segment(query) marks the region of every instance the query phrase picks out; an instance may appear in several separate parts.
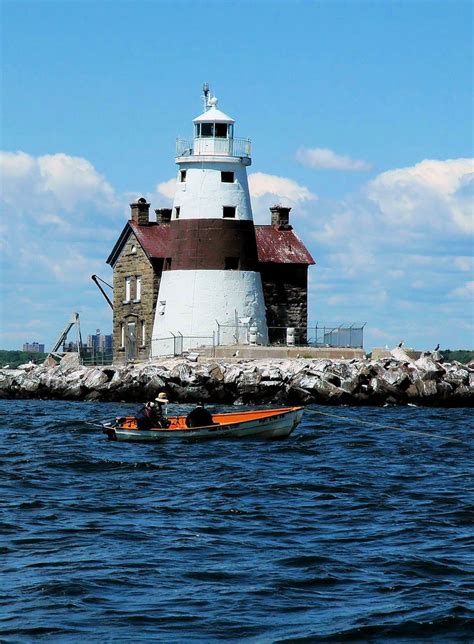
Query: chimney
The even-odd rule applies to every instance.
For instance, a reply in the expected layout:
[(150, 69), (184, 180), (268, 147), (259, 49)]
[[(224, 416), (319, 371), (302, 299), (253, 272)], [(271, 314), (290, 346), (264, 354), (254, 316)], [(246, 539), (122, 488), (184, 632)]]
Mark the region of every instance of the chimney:
[(169, 223), (171, 219), (172, 209), (170, 208), (160, 208), (155, 210), (156, 216), (156, 222), (160, 224), (162, 224)]
[(290, 230), (293, 228), (289, 223), (289, 214), (292, 207), (284, 207), (280, 205), (276, 205), (270, 208), (271, 214), (271, 225), (276, 226), (281, 230)]
[(149, 221), (149, 211), (150, 205), (145, 198), (141, 197), (135, 202), (130, 204), (131, 212), (131, 219), (139, 225), (148, 225)]

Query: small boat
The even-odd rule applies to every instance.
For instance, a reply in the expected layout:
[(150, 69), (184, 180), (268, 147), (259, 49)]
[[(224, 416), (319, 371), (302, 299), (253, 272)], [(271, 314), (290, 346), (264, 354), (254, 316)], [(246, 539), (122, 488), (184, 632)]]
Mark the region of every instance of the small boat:
[(285, 407), (265, 410), (222, 413), (212, 415), (213, 424), (208, 426), (188, 428), (186, 424), (186, 416), (169, 416), (170, 426), (165, 428), (138, 429), (136, 418), (132, 416), (117, 418), (111, 422), (102, 424), (102, 430), (110, 440), (125, 441), (155, 441), (167, 438), (193, 439), (214, 438), (234, 438), (248, 437), (279, 438), (288, 437), (300, 422), (304, 411), (304, 407)]

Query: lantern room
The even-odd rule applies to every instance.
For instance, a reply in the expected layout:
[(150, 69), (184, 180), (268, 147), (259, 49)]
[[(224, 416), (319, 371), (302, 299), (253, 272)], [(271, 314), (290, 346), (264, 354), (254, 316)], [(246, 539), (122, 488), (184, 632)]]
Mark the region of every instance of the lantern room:
[(234, 120), (217, 108), (217, 99), (213, 97), (208, 100), (208, 109), (193, 121), (194, 125), (194, 142), (193, 149), (195, 155), (233, 155), (233, 132)]

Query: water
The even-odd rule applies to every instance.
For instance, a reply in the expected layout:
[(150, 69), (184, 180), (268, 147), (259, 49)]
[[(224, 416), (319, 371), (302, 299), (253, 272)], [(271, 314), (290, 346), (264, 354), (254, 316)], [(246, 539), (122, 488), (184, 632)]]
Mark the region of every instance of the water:
[(256, 440), (149, 444), (108, 442), (100, 431), (84, 423), (135, 409), (129, 405), (43, 401), (1, 401), (0, 528), (1, 551), (0, 628), (4, 641), (58, 640), (127, 641), (279, 641), (468, 642), (474, 630), (473, 558), (472, 436), (469, 410), (406, 408), (324, 408), (325, 412), (436, 434), (444, 434), (463, 440), (463, 444), (338, 421), (306, 411), (302, 424), (290, 438), (278, 442)]

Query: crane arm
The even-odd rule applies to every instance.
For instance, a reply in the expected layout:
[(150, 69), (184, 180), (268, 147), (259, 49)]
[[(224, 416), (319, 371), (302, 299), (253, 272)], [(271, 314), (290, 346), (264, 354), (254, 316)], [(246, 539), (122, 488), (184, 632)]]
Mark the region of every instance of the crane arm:
[(113, 310), (113, 303), (99, 282), (101, 282), (113, 290), (113, 287), (95, 274), (91, 276), (91, 278), (96, 285), (97, 286), (109, 305), (112, 310)]

